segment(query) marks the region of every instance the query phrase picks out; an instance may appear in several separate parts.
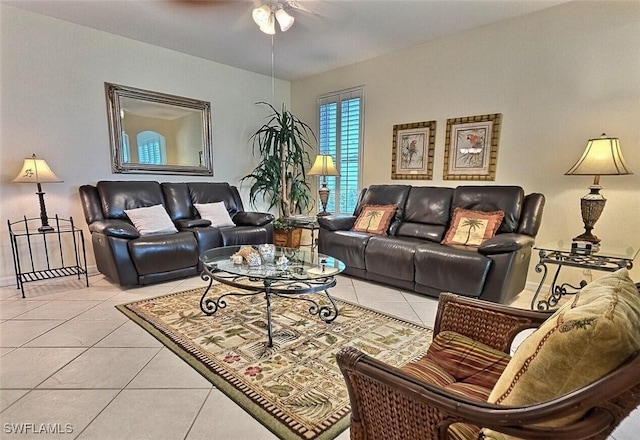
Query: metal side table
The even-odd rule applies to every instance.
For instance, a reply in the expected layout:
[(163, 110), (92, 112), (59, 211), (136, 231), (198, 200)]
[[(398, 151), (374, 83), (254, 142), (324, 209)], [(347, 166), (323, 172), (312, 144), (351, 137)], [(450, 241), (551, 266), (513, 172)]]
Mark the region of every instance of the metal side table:
[[(572, 242), (555, 241), (538, 246), (533, 247), (538, 251), (539, 261), (535, 267), (535, 271), (543, 274), (531, 303), (531, 309), (544, 310), (549, 310), (555, 307), (563, 296), (575, 294), (588, 283), (584, 280), (580, 281), (580, 286), (574, 286), (568, 283), (558, 283), (558, 278), (562, 267), (566, 266), (584, 269), (612, 272), (622, 268), (632, 269), (633, 261), (639, 252), (639, 247), (618, 248), (604, 244), (597, 246), (590, 250), (572, 249)], [(557, 266), (550, 288), (549, 295), (546, 299), (538, 299), (548, 272), (548, 264)]]
[(309, 230), (311, 235), (311, 241), (310, 245), (302, 245), (305, 246), (309, 246), (312, 252), (315, 251), (317, 244), (318, 239), (315, 234), (319, 229), (319, 224), (316, 216), (291, 216), (283, 219), (284, 222), (291, 226), (296, 228), (300, 228), (305, 230)]

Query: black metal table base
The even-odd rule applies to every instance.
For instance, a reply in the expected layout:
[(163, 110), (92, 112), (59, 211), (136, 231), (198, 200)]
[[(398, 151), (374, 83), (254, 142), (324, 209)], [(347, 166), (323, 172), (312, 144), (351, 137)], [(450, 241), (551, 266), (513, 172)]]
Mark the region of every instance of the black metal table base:
[[(254, 296), (264, 294), (266, 302), (268, 341), (268, 347), (273, 347), (273, 337), (271, 303), (273, 296), (291, 300), (304, 301), (310, 304), (308, 311), (313, 316), (317, 315), (320, 320), (327, 323), (333, 322), (338, 316), (338, 307), (334, 300), (329, 294), (328, 289), (337, 283), (333, 276), (311, 280), (288, 280), (254, 279), (247, 276), (238, 276), (221, 271), (213, 272), (207, 270), (206, 266), (200, 277), (209, 283), (200, 300), (200, 308), (206, 315), (211, 316), (219, 310), (227, 307), (226, 297), (234, 297)], [(214, 298), (206, 298), (213, 283), (214, 279), (222, 283), (249, 292), (229, 292)], [(301, 295), (310, 293), (324, 293), (330, 304), (324, 305), (313, 299)]]
[[(547, 266), (543, 263), (538, 263), (535, 268), (538, 273), (543, 272), (543, 275), (531, 303), (531, 309), (536, 309), (542, 311), (546, 311), (556, 307), (562, 297), (566, 295), (574, 295), (587, 285), (587, 283), (584, 279), (580, 281), (580, 286), (574, 286), (569, 283), (562, 283), (561, 285), (557, 285), (557, 279), (562, 266), (559, 265), (554, 276), (550, 289), (550, 295), (545, 299), (540, 299), (536, 305), (536, 300), (541, 290), (547, 274)], [(573, 289), (571, 291), (567, 289)]]
[[(634, 261), (630, 258), (617, 258), (594, 254), (579, 254), (565, 251), (555, 250), (539, 249), (539, 261), (534, 268), (537, 273), (542, 273), (542, 277), (531, 302), (531, 309), (535, 310), (546, 311), (556, 307), (563, 296), (568, 295), (575, 295), (588, 283), (584, 280), (580, 281), (579, 286), (575, 286), (569, 283), (558, 284), (557, 280), (560, 272), (563, 266), (575, 267), (576, 268), (611, 272), (623, 268), (631, 269)], [(548, 270), (547, 264), (551, 264), (558, 265), (552, 281), (549, 293), (548, 298), (537, 300), (541, 291), (547, 276)]]

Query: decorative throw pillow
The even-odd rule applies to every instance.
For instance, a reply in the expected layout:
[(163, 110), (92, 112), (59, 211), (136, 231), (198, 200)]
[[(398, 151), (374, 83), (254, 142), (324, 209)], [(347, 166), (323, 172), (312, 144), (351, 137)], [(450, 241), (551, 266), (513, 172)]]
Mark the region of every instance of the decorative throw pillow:
[(225, 206), (224, 202), (214, 202), (216, 203), (200, 204), (194, 204), (201, 218), (210, 221), (212, 226), (216, 227), (235, 226)]
[(487, 212), (470, 210), (455, 207), (450, 227), (442, 243), (448, 245), (462, 245), (478, 247), (485, 241), (494, 236), (500, 225), (504, 217), (504, 211)]
[(176, 228), (163, 205), (158, 204), (158, 205), (127, 210), (124, 211), (140, 234), (141, 235), (148, 235), (174, 233), (178, 232)]
[(396, 211), (396, 205), (365, 205), (355, 222), (352, 231), (365, 232), (378, 235), (387, 235), (387, 231), (390, 223), (393, 218)]
[[(587, 284), (574, 298), (559, 309), (520, 345), (490, 394), (488, 402), (511, 406), (525, 406), (547, 401), (566, 394), (593, 382), (615, 368), (634, 352), (640, 349), (640, 294), (625, 268)], [(485, 438), (490, 439), (510, 439), (515, 438), (484, 428)], [(579, 413), (545, 426), (561, 426), (579, 418), (583, 415)]]

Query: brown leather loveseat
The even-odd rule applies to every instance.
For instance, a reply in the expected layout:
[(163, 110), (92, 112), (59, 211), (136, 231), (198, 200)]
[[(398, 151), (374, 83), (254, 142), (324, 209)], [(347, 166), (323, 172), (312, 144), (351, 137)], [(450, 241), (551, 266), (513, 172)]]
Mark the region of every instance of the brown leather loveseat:
[[(146, 284), (195, 275), (201, 271), (199, 257), (204, 251), (216, 247), (243, 244), (273, 243), (273, 214), (245, 211), (237, 188), (226, 183), (195, 182), (183, 183), (144, 181), (101, 181), (94, 185), (83, 185), (79, 189), (84, 214), (91, 233), (94, 252), (98, 270), (110, 280), (123, 286), (139, 284)], [(178, 232), (142, 235), (131, 222), (124, 210), (163, 205)], [(213, 227), (210, 221), (201, 219), (194, 204), (223, 203), (234, 225)]]
[[(373, 185), (363, 190), (353, 215), (319, 217), (319, 251), (342, 260), (346, 266), (345, 274), (436, 297), (443, 291), (500, 303), (507, 303), (524, 289), (534, 239), (540, 226), (545, 199), (543, 195), (535, 193), (526, 195), (520, 186), (460, 186), (456, 188), (438, 187), (417, 187), (406, 185)], [(490, 238), (477, 247), (440, 244), (449, 228), (455, 208), (487, 212), (503, 211), (504, 216), (494, 237)], [(385, 234), (379, 235), (352, 230), (359, 215), (368, 206), (396, 206), (395, 214)]]

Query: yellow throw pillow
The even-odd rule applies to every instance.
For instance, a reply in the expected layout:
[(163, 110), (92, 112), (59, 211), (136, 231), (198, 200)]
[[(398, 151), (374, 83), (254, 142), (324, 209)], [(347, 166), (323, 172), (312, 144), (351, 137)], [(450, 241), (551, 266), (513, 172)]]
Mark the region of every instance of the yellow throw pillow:
[(378, 235), (387, 235), (387, 231), (396, 211), (396, 205), (365, 205), (355, 222), (352, 231), (365, 232)]
[[(634, 352), (640, 349), (640, 295), (626, 269), (620, 269), (585, 286), (574, 298), (559, 309), (520, 345), (490, 394), (488, 402), (511, 406), (525, 406), (551, 400), (590, 384), (618, 366)], [(511, 439), (515, 438), (487, 429), (483, 429), (486, 439)], [(572, 416), (544, 426), (561, 426), (582, 417), (583, 413), (578, 413)]]
[(442, 243), (448, 245), (461, 245), (478, 247), (486, 240), (494, 236), (500, 225), (504, 217), (504, 212), (500, 211), (488, 212), (469, 210), (461, 208), (455, 208), (453, 214), (450, 227)]

